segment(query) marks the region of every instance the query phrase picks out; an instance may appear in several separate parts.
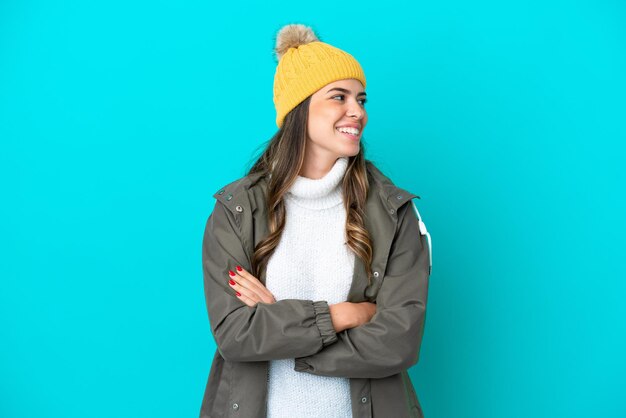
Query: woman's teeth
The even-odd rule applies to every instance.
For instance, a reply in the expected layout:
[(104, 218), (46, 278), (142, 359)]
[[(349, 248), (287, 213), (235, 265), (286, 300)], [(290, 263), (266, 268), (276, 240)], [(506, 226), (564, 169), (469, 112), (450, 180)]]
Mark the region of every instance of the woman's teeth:
[(353, 135), (358, 135), (360, 131), (356, 128), (345, 127), (337, 128), (337, 130), (341, 132), (346, 133)]

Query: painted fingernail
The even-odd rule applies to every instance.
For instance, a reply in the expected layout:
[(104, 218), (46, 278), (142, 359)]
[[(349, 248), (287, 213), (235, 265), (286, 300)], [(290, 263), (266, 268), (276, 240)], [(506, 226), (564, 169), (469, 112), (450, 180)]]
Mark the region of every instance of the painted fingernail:
[(236, 276), (235, 275), (235, 273), (231, 270), (229, 270), (229, 275), (232, 277)]
[(242, 271), (242, 268), (240, 266), (236, 266), (236, 268), (238, 271)]
[(238, 292), (236, 292), (236, 294), (238, 297), (242, 295)]
[(232, 285), (235, 285), (236, 284), (235, 281), (234, 281), (231, 279), (229, 279), (229, 283)]

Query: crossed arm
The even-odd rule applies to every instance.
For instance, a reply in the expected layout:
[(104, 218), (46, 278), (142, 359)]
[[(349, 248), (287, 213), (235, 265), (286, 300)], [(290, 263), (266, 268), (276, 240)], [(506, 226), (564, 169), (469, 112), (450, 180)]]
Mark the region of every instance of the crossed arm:
[[(255, 277), (249, 272), (241, 266), (236, 266), (235, 271), (229, 269), (229, 285), (236, 291), (235, 296), (237, 297), (249, 307), (254, 307), (259, 303), (275, 303), (276, 301), (274, 297), (268, 289)], [(349, 302), (342, 302), (336, 304), (328, 305), (333, 327), (336, 333), (359, 326), (369, 321), (376, 312), (376, 304), (368, 302), (353, 303)]]
[[(344, 302), (330, 306), (324, 301), (289, 299), (276, 301), (269, 291), (245, 267), (247, 257), (240, 240), (241, 232), (230, 211), (218, 201), (207, 223), (203, 245), (203, 265), (206, 301), (212, 331), (221, 354), (228, 361), (260, 361), (285, 358), (295, 358), (295, 370), (314, 374), (330, 376), (379, 378), (389, 376), (404, 370), (417, 362), (424, 326), (429, 270), (429, 256), (424, 238), (419, 235), (418, 221), (413, 211), (398, 210), (399, 227), (390, 252), (385, 277), (378, 294), (376, 304)], [(229, 270), (236, 274), (230, 277)]]
[[(241, 232), (233, 214), (221, 202), (216, 201), (215, 207), (206, 224), (202, 248), (202, 256), (205, 298), (212, 332), (220, 353), (226, 361), (263, 361), (312, 355), (337, 341), (337, 332), (351, 325), (349, 321), (360, 317), (354, 314), (355, 308), (347, 303), (330, 306), (323, 300), (286, 299), (275, 301), (274, 297), (258, 280), (248, 273), (248, 257), (242, 243)], [(236, 283), (231, 286), (229, 279)], [(234, 276), (228, 274), (236, 272)]]

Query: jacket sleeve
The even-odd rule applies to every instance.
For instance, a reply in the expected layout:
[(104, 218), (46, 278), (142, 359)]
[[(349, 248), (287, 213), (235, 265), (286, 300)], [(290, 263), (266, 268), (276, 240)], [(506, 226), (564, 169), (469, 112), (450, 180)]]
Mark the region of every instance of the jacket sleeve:
[(218, 200), (206, 224), (202, 247), (202, 255), (205, 297), (212, 333), (220, 353), (226, 361), (262, 361), (311, 355), (319, 351), (324, 347), (337, 341), (337, 336), (331, 320), (329, 307), (326, 301), (317, 301), (294, 299), (286, 299), (271, 303), (258, 303), (253, 307), (249, 307), (236, 296), (234, 291), (228, 284), (228, 270), (235, 270), (235, 265), (240, 265), (249, 270), (249, 260), (242, 243), (238, 221), (233, 213)]
[(295, 370), (317, 375), (354, 378), (382, 378), (393, 375), (407, 369), (417, 363), (424, 329), (428, 287), (430, 271), (429, 248), (426, 236), (420, 234), (417, 216), (408, 203), (404, 208), (401, 220), (391, 247), (385, 275), (376, 300), (377, 310), (370, 322), (338, 333), (338, 341), (313, 355), (295, 358)]

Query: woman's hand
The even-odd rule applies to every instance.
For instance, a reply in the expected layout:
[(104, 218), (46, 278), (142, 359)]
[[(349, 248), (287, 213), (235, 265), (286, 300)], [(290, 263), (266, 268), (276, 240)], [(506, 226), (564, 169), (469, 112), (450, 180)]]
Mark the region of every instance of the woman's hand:
[(356, 327), (364, 324), (370, 322), (370, 321), (376, 312), (378, 306), (374, 303), (366, 302), (361, 302), (359, 303), (354, 303), (352, 304), (356, 311), (355, 315), (356, 321), (355, 320), (356, 325), (353, 327)]
[(376, 312), (376, 304), (368, 302), (353, 303), (349, 302), (342, 302), (328, 306), (330, 309), (331, 319), (336, 332), (340, 332), (346, 329), (354, 328), (369, 322)]
[(240, 266), (236, 266), (237, 273), (229, 270), (230, 279), (229, 280), (229, 284), (236, 292), (237, 297), (247, 305), (251, 307), (255, 306), (258, 302), (271, 303), (275, 303), (276, 301), (274, 297), (260, 281), (250, 273)]

